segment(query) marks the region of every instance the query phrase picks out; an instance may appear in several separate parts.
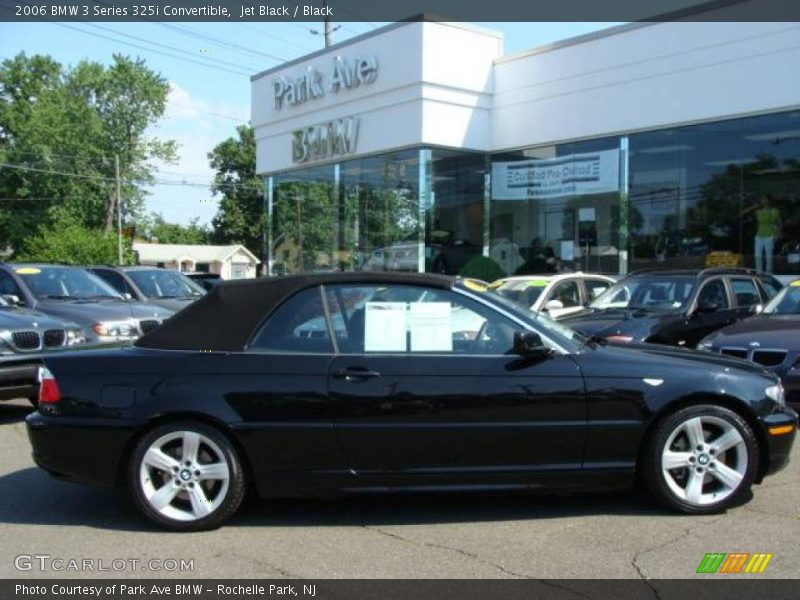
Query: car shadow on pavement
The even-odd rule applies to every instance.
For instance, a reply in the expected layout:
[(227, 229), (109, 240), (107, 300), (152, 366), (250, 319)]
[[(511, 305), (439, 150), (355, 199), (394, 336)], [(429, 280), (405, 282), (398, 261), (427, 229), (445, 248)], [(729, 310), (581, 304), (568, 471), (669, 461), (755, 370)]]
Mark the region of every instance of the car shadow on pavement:
[(124, 490), (114, 490), (94, 487), (56, 480), (39, 468), (29, 467), (0, 477), (0, 523), (8, 524), (55, 525), (74, 525), (116, 530), (137, 531), (153, 530), (148, 523), (139, 515)]
[[(398, 495), (295, 499), (249, 500), (228, 524), (232, 526), (276, 526), (285, 527), (324, 526), (353, 526), (489, 522), (611, 515), (638, 517), (674, 514), (662, 509), (642, 493), (631, 491), (611, 494), (539, 495), (484, 494), (480, 495)], [(0, 477), (0, 523), (15, 524), (82, 526), (113, 530), (144, 531), (157, 529), (139, 514), (124, 490), (111, 490), (56, 480), (39, 468), (26, 468)]]

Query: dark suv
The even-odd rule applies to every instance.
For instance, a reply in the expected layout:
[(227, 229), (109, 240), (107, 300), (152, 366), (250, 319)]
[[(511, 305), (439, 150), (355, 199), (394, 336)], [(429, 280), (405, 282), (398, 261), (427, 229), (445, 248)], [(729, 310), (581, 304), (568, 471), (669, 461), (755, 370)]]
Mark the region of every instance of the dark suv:
[(622, 279), (593, 301), (586, 310), (564, 319), (562, 323), (585, 334), (617, 342), (648, 342), (694, 348), (704, 336), (753, 314), (775, 296), (783, 285), (772, 276), (745, 269), (713, 268), (700, 271), (678, 270), (658, 270), (637, 272)]
[(87, 267), (88, 270), (98, 276), (111, 286), (119, 293), (141, 302), (148, 302), (175, 312), (181, 310), (205, 294), (206, 290), (197, 283), (177, 271), (151, 266), (124, 266), (120, 267), (103, 265)]

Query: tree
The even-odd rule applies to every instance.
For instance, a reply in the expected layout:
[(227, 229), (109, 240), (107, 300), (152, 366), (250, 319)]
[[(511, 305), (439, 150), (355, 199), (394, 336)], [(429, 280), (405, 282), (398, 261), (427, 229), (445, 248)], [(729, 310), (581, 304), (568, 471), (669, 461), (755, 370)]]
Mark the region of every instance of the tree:
[(64, 219), (80, 223), (88, 229), (102, 228), (107, 233), (112, 227), (116, 210), (114, 155), (119, 155), (124, 221), (129, 225), (140, 217), (145, 193), (142, 186), (152, 183), (156, 160), (172, 161), (176, 154), (175, 142), (150, 139), (145, 133), (164, 114), (169, 88), (167, 81), (146, 67), (143, 61), (115, 55), (110, 66), (84, 60), (72, 69), (66, 69), (50, 57), (19, 55), (0, 64), (0, 161), (12, 167), (0, 168), (0, 198), (13, 200), (0, 201), (0, 240), (15, 248), (23, 247), (25, 238), (41, 224), (51, 224)]
[(225, 244), (242, 244), (257, 255), (261, 254), (266, 225), (264, 206), (263, 182), (256, 174), (256, 147), (253, 129), (247, 125), (237, 127), (237, 136), (229, 138), (216, 146), (208, 156), (212, 167), (216, 172), (212, 186), (213, 193), (222, 195), (217, 214), (212, 221), (214, 242)]
[[(18, 259), (22, 261), (64, 263), (78, 265), (105, 264), (116, 264), (118, 257), (117, 237), (114, 233), (106, 234), (100, 229), (91, 229), (75, 222), (58, 222), (51, 225), (45, 225), (39, 228), (35, 235), (27, 238), (18, 253)], [(130, 240), (123, 238), (123, 251), (126, 264), (132, 264), (134, 260)]]
[(208, 244), (211, 234), (207, 227), (199, 224), (199, 218), (195, 217), (186, 226), (178, 224), (166, 222), (160, 213), (153, 213), (150, 217), (143, 220), (139, 236), (152, 242), (164, 244)]

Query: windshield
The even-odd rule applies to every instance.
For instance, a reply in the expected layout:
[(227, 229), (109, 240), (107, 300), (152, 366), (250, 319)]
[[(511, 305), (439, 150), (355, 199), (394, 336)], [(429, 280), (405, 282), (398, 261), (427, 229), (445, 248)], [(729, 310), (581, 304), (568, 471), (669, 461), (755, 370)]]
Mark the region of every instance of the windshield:
[(800, 314), (800, 280), (793, 282), (782, 290), (764, 309), (763, 314), (788, 315), (796, 315)]
[(493, 284), (489, 287), (493, 292), (502, 296), (527, 308), (532, 307), (548, 285), (548, 280), (539, 278), (533, 278), (524, 280), (507, 280), (499, 282), (499, 284)]
[(696, 279), (689, 276), (635, 276), (621, 280), (615, 284), (591, 302), (590, 307), (596, 309), (612, 309), (616, 308), (658, 310), (677, 310), (682, 308), (689, 302), (696, 284)]
[(182, 298), (197, 297), (206, 293), (203, 288), (182, 274), (174, 271), (159, 269), (151, 270), (131, 270), (126, 273), (147, 298)]
[(55, 299), (122, 298), (115, 290), (97, 276), (79, 267), (21, 267), (15, 267), (15, 272), (23, 279), (33, 295), (40, 299), (46, 298)]

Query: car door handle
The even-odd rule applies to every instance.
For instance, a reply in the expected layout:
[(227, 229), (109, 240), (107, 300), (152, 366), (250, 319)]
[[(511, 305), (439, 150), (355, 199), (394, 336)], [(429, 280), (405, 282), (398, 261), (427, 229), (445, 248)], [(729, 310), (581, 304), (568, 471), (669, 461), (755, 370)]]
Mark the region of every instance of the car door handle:
[(359, 381), (380, 377), (380, 373), (376, 371), (371, 371), (364, 368), (350, 367), (332, 373), (332, 377), (336, 379), (343, 379), (348, 382)]

